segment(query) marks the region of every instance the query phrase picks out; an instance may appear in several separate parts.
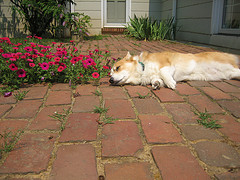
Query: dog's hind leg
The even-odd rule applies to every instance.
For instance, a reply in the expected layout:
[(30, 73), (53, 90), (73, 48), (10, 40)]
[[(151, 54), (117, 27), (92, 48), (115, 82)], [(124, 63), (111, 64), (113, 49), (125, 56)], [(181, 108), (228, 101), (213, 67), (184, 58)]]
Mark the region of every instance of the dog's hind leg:
[(233, 72), (231, 74), (231, 79), (236, 79), (240, 80), (240, 69), (235, 68)]

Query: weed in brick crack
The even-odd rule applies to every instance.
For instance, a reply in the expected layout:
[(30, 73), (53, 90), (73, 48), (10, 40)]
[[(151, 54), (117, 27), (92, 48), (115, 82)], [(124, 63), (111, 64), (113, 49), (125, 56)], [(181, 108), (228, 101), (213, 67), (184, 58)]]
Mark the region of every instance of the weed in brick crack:
[(26, 91), (17, 91), (16, 95), (15, 93), (14, 95), (15, 99), (21, 101), (19, 100), (23, 100), (26, 95), (29, 91), (30, 90)]
[(108, 124), (114, 124), (114, 121), (117, 121), (118, 119), (111, 117), (106, 117), (101, 121), (103, 121), (103, 125)]
[(136, 93), (138, 94), (138, 97), (139, 99), (143, 99), (147, 98), (150, 94), (149, 93), (146, 95), (141, 95), (140, 93)]
[(104, 108), (96, 106), (95, 105), (94, 113), (100, 113), (98, 114), (105, 113), (108, 111), (108, 108)]
[(101, 96), (103, 94), (99, 91), (97, 90), (94, 92), (92, 93), (97, 96)]
[(194, 112), (198, 117), (197, 121), (198, 123), (199, 124), (205, 126), (206, 128), (215, 129), (222, 128), (222, 126), (221, 125), (216, 123), (218, 121), (216, 120), (215, 120), (211, 117), (213, 116), (209, 114), (205, 108), (205, 112), (202, 112), (198, 113)]
[(24, 131), (23, 130), (19, 130), (15, 133), (13, 133), (13, 132), (6, 129), (3, 133), (0, 133), (0, 142), (1, 140), (0, 149), (0, 153), (1, 155), (4, 151), (6, 153), (12, 151), (14, 147), (14, 146), (18, 140), (22, 133), (23, 135)]
[(53, 115), (49, 115), (49, 117), (53, 118), (61, 122), (61, 126), (60, 129), (62, 132), (65, 128), (66, 118), (69, 114), (70, 113), (70, 109), (66, 110), (64, 108), (64, 113), (60, 114), (61, 113), (55, 112)]

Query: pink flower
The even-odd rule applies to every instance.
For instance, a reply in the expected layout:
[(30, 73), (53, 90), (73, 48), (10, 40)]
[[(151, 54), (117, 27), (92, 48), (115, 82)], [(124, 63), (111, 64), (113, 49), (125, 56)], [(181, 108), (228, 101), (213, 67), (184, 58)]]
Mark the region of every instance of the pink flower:
[(109, 67), (107, 66), (103, 66), (103, 69), (109, 69)]
[(30, 68), (31, 67), (34, 67), (36, 65), (33, 63), (29, 63)]
[(41, 65), (40, 63), (40, 67), (43, 69), (41, 70), (48, 70), (49, 68), (49, 64), (45, 62), (44, 61)]
[(2, 54), (2, 57), (7, 58), (13, 57), (12, 56), (12, 55), (7, 53), (6, 54)]
[(21, 78), (26, 76), (26, 71), (22, 69), (18, 70), (17, 73), (18, 77), (20, 77)]
[(57, 72), (61, 72), (65, 69), (64, 68), (63, 66), (59, 66), (57, 70), (59, 71)]
[(37, 58), (39, 56), (35, 54), (34, 55), (33, 53), (32, 58)]
[(44, 57), (44, 54), (40, 53), (38, 53), (39, 58), (40, 57)]
[(55, 63), (51, 61), (49, 62), (47, 63), (52, 66), (52, 65)]
[(96, 72), (94, 72), (93, 74), (92, 72), (92, 77), (95, 78), (99, 78), (100, 75)]
[(55, 56), (51, 55), (46, 55), (46, 58), (50, 59)]
[(28, 62), (33, 62), (33, 60), (31, 59), (27, 59)]
[(33, 50), (32, 47), (28, 46), (27, 46), (23, 48), (25, 49), (23, 50), (27, 50), (25, 51), (29, 52)]
[(60, 60), (59, 56), (58, 58), (57, 56), (55, 59), (54, 57), (55, 62), (59, 62)]
[(18, 47), (13, 47), (12, 49), (16, 50), (20, 49)]
[(5, 94), (4, 92), (4, 97), (8, 97), (12, 95), (12, 92), (6, 92)]
[(11, 61), (16, 61), (16, 58), (10, 58)]
[(13, 63), (9, 65), (9, 68), (13, 71), (14, 71), (18, 70), (18, 67)]

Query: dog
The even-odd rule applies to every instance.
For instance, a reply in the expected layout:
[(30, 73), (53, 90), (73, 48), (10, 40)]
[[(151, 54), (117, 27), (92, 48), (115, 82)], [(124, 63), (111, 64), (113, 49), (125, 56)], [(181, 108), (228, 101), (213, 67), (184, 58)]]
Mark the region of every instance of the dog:
[(113, 85), (122, 85), (126, 84), (139, 85), (152, 85), (152, 89), (157, 89), (165, 86), (172, 89), (176, 89), (176, 83), (180, 81), (196, 80), (205, 81), (214, 81), (234, 79), (240, 79), (239, 59), (236, 55), (220, 52), (203, 52), (196, 54), (187, 54), (175, 52), (165, 52), (153, 53), (143, 52), (139, 55), (133, 56), (128, 52), (126, 56), (122, 59), (114, 64), (111, 70), (110, 74), (111, 76), (109, 82)]

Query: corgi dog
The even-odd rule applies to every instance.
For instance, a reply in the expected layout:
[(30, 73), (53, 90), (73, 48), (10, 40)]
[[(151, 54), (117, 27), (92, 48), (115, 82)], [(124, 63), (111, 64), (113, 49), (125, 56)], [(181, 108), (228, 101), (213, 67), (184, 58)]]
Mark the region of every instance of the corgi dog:
[(114, 64), (112, 68), (110, 73), (111, 77), (109, 81), (112, 85), (122, 85), (126, 84), (139, 85), (147, 85), (151, 84), (153, 89), (157, 89), (165, 86), (172, 89), (176, 89), (176, 83), (180, 81), (194, 80), (209, 81), (214, 81), (234, 79), (240, 79), (239, 60), (237, 56), (231, 54), (220, 52), (204, 52), (196, 54), (187, 54), (175, 52), (165, 52), (153, 53), (143, 52), (139, 55), (133, 56), (128, 52), (126, 56), (122, 59)]

